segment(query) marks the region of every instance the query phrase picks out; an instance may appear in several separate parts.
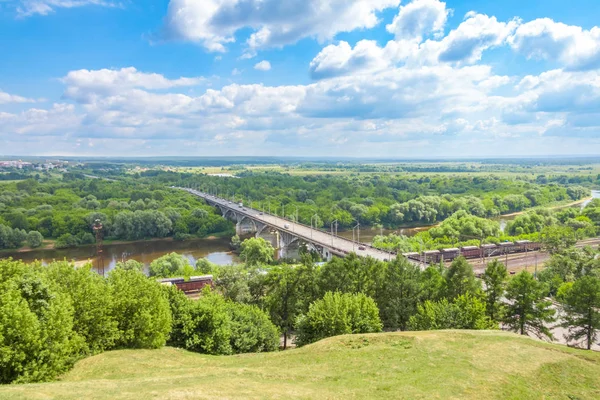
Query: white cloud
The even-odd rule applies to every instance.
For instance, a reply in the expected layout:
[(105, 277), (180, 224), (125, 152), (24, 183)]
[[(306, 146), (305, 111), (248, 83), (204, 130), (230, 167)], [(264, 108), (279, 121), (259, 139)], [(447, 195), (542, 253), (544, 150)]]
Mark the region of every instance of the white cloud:
[(224, 52), (227, 44), (235, 41), (235, 33), (242, 28), (250, 28), (254, 30), (246, 44), (252, 49), (259, 49), (284, 46), (308, 37), (315, 38), (321, 42), (333, 38), (337, 33), (372, 28), (379, 23), (377, 13), (387, 8), (398, 6), (401, 0), (219, 0), (170, 0), (165, 25), (167, 38), (186, 40), (197, 42), (210, 51)]
[(518, 20), (512, 20), (506, 23), (497, 21), (496, 17), (470, 12), (466, 15), (466, 19), (457, 28), (453, 30), (439, 42), (438, 59), (443, 62), (463, 62), (472, 63), (480, 60), (484, 50), (505, 44), (508, 37), (512, 34), (519, 24)]
[(594, 27), (590, 30), (585, 30), (580, 27), (559, 23), (547, 18), (542, 18), (520, 25), (514, 34), (510, 39), (510, 43), (513, 49), (531, 59), (541, 59), (557, 61), (572, 70), (584, 70), (600, 68), (600, 27)]
[(34, 99), (27, 98), (20, 96), (7, 93), (0, 90), (0, 104), (15, 103), (29, 103), (36, 102), (36, 100)]
[(386, 26), (387, 31), (394, 34), (397, 39), (405, 39), (422, 38), (432, 33), (438, 35), (442, 33), (450, 11), (446, 9), (446, 3), (436, 0), (415, 0), (405, 6), (400, 7), (398, 15), (395, 16), (392, 23)]
[(271, 69), (271, 65), (269, 61), (264, 60), (262, 61), (261, 61), (256, 64), (255, 63), (254, 69), (262, 71), (268, 71)]
[(384, 54), (385, 50), (379, 47), (375, 41), (365, 40), (360, 40), (353, 49), (347, 42), (343, 41), (336, 45), (330, 45), (324, 48), (310, 63), (310, 71), (312, 78), (319, 79), (340, 75), (345, 75), (362, 71), (380, 70), (389, 66), (391, 60)]
[(121, 7), (119, 2), (107, 0), (20, 0), (16, 8), (18, 15), (22, 17), (25, 17), (37, 14), (40, 15), (47, 15), (59, 8), (72, 8), (92, 5), (106, 7)]
[(152, 90), (167, 89), (177, 87), (193, 86), (198, 85), (206, 81), (205, 78), (199, 77), (189, 78), (183, 77), (171, 80), (166, 78), (162, 74), (141, 72), (132, 67), (118, 69), (84, 70), (70, 71), (62, 80), (67, 86), (65, 94), (67, 97), (85, 101), (86, 97), (90, 95), (107, 94), (115, 93), (127, 89), (138, 88)]

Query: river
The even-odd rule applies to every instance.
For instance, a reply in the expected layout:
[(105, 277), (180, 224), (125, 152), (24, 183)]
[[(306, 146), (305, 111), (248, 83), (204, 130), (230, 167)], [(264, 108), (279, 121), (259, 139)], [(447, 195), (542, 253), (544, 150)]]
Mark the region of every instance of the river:
[[(155, 259), (172, 252), (181, 254), (189, 259), (193, 266), (198, 259), (206, 258), (214, 264), (223, 265), (235, 264), (239, 262), (239, 258), (230, 252), (229, 243), (229, 238), (220, 238), (216, 239), (199, 239), (184, 241), (162, 240), (143, 241), (124, 243), (107, 244), (103, 245), (105, 257), (105, 272), (113, 269), (118, 261), (133, 259), (144, 264), (145, 268)], [(0, 258), (6, 258), (10, 257), (28, 262), (39, 260), (46, 263), (56, 260), (66, 260), (78, 262), (92, 260), (96, 266), (95, 256), (96, 252), (95, 246), (87, 246), (60, 250), (52, 249), (38, 250), (26, 252), (2, 253)]]

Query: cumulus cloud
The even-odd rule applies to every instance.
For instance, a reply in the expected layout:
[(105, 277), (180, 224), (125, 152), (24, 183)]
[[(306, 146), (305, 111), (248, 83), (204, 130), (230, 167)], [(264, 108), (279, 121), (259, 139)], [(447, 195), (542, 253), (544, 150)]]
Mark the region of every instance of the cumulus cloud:
[(594, 27), (590, 30), (585, 30), (580, 27), (559, 23), (547, 18), (542, 18), (520, 25), (510, 40), (510, 44), (514, 50), (531, 59), (542, 59), (556, 61), (573, 70), (583, 70), (596, 69), (600, 67), (600, 27)]
[(395, 16), (392, 23), (386, 26), (387, 31), (394, 34), (397, 39), (406, 39), (421, 38), (432, 33), (438, 35), (442, 33), (450, 11), (446, 9), (446, 3), (436, 0), (415, 0), (405, 6), (400, 7), (398, 15)]
[(27, 98), (20, 96), (7, 93), (0, 90), (0, 104), (17, 103), (29, 103), (36, 102), (36, 100), (34, 99)]
[(331, 39), (338, 33), (371, 28), (379, 23), (377, 13), (387, 8), (398, 6), (400, 0), (212, 0), (197, 1), (193, 0), (170, 0), (165, 21), (165, 33), (167, 38), (185, 40), (197, 42), (210, 51), (225, 52), (227, 44), (235, 41), (235, 33), (243, 28), (249, 28), (254, 31), (247, 40), (247, 45), (252, 49), (260, 49), (288, 45), (307, 37), (315, 38), (320, 41)]
[(37, 14), (40, 15), (47, 15), (60, 8), (72, 8), (92, 5), (106, 7), (121, 7), (119, 2), (108, 0), (19, 0), (16, 9), (19, 16), (25, 17)]
[(256, 64), (255, 63), (254, 69), (262, 71), (268, 71), (271, 69), (271, 65), (269, 61), (264, 60), (262, 61), (261, 61)]
[(336, 45), (330, 45), (324, 48), (310, 63), (310, 70), (311, 76), (315, 79), (327, 78), (340, 75), (346, 75), (354, 72), (378, 70), (389, 67), (391, 59), (384, 54), (385, 50), (378, 46), (377, 42), (368, 40), (360, 40), (353, 49), (348, 42), (342, 41)]
[(519, 23), (518, 20), (512, 20), (506, 23), (497, 21), (496, 17), (470, 12), (462, 23), (439, 42), (439, 60), (445, 62), (463, 62), (472, 63), (480, 60), (484, 50), (505, 44), (507, 39), (517, 27)]
[(139, 72), (135, 67), (117, 69), (84, 70), (77, 70), (69, 72), (61, 81), (67, 85), (65, 93), (67, 97), (81, 100), (85, 99), (88, 95), (107, 94), (115, 93), (127, 89), (139, 88), (144, 89), (155, 90), (198, 85), (205, 82), (205, 78), (201, 77), (169, 79), (160, 74)]

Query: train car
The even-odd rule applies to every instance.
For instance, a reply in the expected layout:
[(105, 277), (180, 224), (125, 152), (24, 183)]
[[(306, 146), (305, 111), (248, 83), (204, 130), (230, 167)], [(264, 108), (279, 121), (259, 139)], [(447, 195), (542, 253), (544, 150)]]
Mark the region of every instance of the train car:
[(424, 260), (425, 262), (430, 264), (435, 263), (439, 263), (441, 259), (442, 253), (438, 250), (430, 250), (428, 251), (424, 251), (423, 254)]
[(525, 251), (525, 247), (516, 243), (512, 242), (501, 242), (499, 245), (501, 249), (501, 253), (504, 254), (510, 254), (514, 253), (523, 252)]
[(458, 248), (447, 248), (441, 250), (441, 259), (445, 261), (451, 261), (458, 257), (460, 254), (460, 249)]
[(417, 261), (421, 261), (421, 258), (420, 253), (416, 252), (409, 252), (407, 253), (403, 253), (403, 256), (409, 259)]
[(482, 250), (480, 247), (476, 246), (463, 246), (461, 249), (461, 255), (468, 259), (475, 258), (480, 258), (482, 254)]
[(490, 256), (494, 254), (500, 254), (499, 250), (499, 246), (495, 244), (483, 244), (481, 247), (482, 257), (486, 257)]

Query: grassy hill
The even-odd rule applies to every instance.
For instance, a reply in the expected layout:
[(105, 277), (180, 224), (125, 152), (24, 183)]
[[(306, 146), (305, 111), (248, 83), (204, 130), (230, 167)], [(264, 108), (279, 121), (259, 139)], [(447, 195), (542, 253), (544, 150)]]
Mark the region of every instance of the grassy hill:
[(243, 399), (274, 398), (321, 398), (492, 399), (600, 399), (600, 354), (548, 344), (502, 332), (447, 331), (432, 331), (344, 336), (327, 339), (307, 347), (283, 352), (222, 357), (200, 355), (172, 348), (156, 350), (129, 350), (109, 352), (81, 361), (58, 382), (39, 384), (0, 387), (0, 399), (162, 399), (238, 398)]

